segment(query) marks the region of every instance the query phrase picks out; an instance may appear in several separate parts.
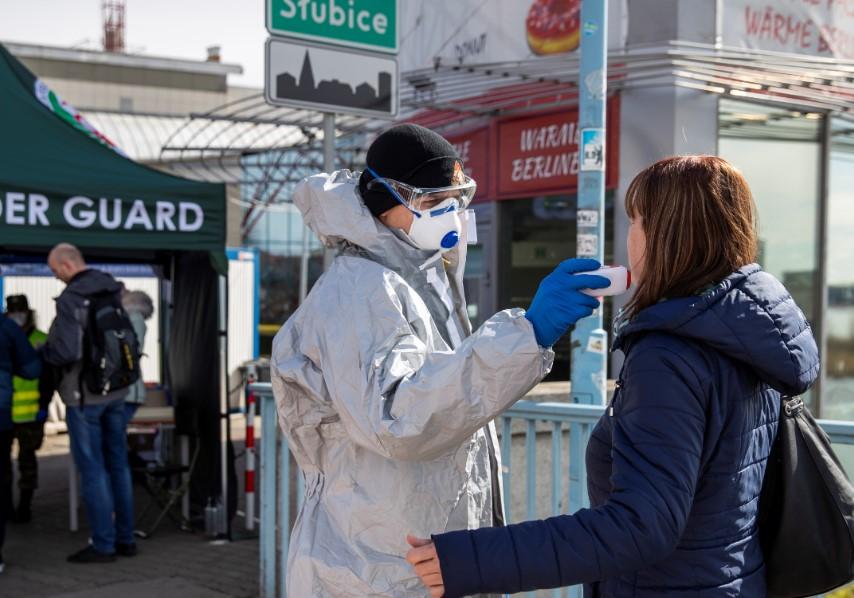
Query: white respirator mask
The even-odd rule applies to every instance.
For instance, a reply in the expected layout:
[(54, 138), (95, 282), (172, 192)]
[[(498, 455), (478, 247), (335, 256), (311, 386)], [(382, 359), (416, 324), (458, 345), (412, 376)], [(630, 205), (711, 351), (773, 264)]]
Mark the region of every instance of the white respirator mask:
[(414, 244), (423, 250), (432, 250), (447, 251), (456, 247), (459, 242), (462, 226), (459, 214), (459, 205), (457, 200), (452, 197), (430, 211), (419, 211), (414, 217), (408, 235)]

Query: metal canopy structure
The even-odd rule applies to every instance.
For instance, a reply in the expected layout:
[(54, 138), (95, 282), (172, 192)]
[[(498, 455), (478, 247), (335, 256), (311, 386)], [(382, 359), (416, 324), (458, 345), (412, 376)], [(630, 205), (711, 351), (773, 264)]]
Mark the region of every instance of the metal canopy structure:
[[(854, 61), (848, 61), (673, 41), (665, 46), (635, 46), (609, 54), (608, 85), (610, 93), (630, 89), (677, 87), (702, 91), (745, 101), (759, 102), (798, 112), (831, 112), (854, 121)], [(160, 159), (177, 173), (202, 180), (246, 184), (256, 191), (249, 204), (271, 206), (286, 200), (288, 186), (322, 167), (322, 113), (269, 106), (260, 92), (202, 114), (195, 114), (172, 134), (161, 149)], [(446, 133), (480, 125), (495, 117), (511, 116), (577, 104), (578, 55), (564, 55), (504, 63), (441, 66), (406, 72), (401, 75), (401, 121), (415, 122)], [(389, 125), (388, 121), (341, 115), (336, 121), (337, 160), (342, 167), (359, 166), (367, 146), (375, 134)]]

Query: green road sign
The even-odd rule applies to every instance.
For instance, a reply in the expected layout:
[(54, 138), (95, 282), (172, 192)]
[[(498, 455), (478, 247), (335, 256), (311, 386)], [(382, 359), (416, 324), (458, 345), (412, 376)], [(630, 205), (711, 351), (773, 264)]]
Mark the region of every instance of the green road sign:
[(396, 54), (398, 50), (398, 0), (266, 0), (266, 24), (270, 35), (306, 39), (325, 43), (355, 47), (369, 50)]

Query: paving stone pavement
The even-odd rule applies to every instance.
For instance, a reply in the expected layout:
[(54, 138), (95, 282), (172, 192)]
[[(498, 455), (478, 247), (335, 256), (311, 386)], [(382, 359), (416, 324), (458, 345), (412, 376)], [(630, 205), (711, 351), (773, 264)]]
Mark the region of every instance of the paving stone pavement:
[[(81, 506), (79, 532), (71, 533), (68, 527), (68, 435), (46, 436), (44, 448), (39, 452), (40, 486), (33, 505), (34, 521), (26, 525), (8, 524), (6, 543), (2, 550), (7, 569), (0, 576), (0, 598), (38, 597), (89, 598), (197, 598), (249, 597), (258, 595), (258, 540), (250, 537), (221, 545), (209, 542), (203, 534), (182, 532), (169, 520), (164, 521), (152, 539), (138, 540), (139, 556), (132, 558), (123, 558), (112, 564), (76, 565), (65, 562), (67, 555), (85, 546), (89, 535), (85, 515)], [(138, 512), (147, 502), (147, 496), (137, 488), (136, 505)], [(236, 537), (240, 538), (241, 520), (235, 520)]]

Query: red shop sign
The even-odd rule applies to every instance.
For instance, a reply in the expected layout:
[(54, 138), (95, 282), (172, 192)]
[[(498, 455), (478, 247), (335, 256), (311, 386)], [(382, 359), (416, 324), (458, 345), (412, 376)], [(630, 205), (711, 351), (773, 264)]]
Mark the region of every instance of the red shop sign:
[[(574, 107), (557, 112), (527, 118), (499, 121), (497, 127), (498, 151), (497, 194), (500, 198), (521, 197), (542, 193), (573, 193), (577, 192), (579, 167), (578, 144), (580, 133), (578, 126), (578, 108)], [(608, 121), (606, 145), (606, 188), (616, 188), (617, 178), (618, 149), (617, 144), (619, 119), (615, 117), (617, 108), (616, 99), (611, 99), (608, 106)]]
[(465, 173), (476, 181), (478, 188), (475, 200), (488, 198), (488, 177), (489, 127), (482, 127), (462, 134), (446, 136), (447, 140), (452, 143), (460, 156), (464, 166)]

